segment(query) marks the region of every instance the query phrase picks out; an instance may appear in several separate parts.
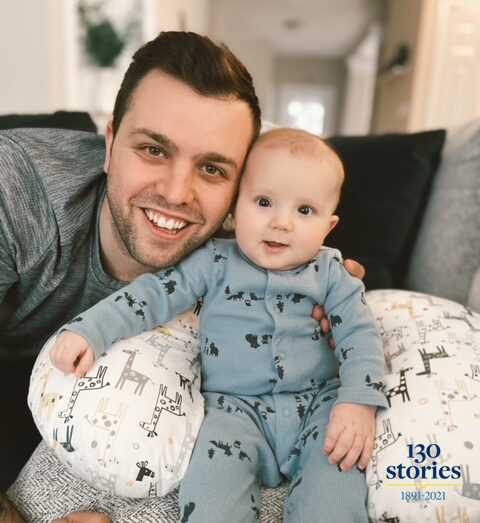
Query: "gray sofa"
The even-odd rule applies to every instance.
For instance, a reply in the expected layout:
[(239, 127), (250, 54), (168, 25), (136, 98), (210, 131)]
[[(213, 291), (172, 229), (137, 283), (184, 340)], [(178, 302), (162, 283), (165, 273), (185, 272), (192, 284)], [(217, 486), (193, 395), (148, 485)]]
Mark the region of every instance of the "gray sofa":
[[(432, 160), (433, 171), (417, 189), (422, 194), (416, 194), (399, 205), (404, 211), (406, 206), (410, 219), (409, 226), (402, 232), (403, 244), (394, 257), (371, 261), (354, 250), (345, 253), (364, 262), (368, 270), (380, 275), (390, 271), (390, 286), (400, 287), (454, 300), (480, 313), (480, 119), (448, 131), (439, 166)], [(178, 516), (175, 492), (164, 497), (136, 500), (121, 498), (95, 488), (74, 476), (70, 471), (45, 444), (41, 443), (8, 491), (9, 496), (28, 522), (46, 522), (74, 510), (105, 511), (116, 522), (174, 522)], [(262, 522), (277, 522), (282, 520), (282, 501), (289, 486), (285, 485), (277, 489), (263, 489)], [(384, 280), (380, 279), (369, 288), (379, 288)], [(386, 229), (385, 235), (394, 235), (396, 231)], [(388, 180), (389, 173), (381, 170), (381, 174)], [(364, 190), (367, 182), (363, 179), (360, 184)], [(381, 204), (384, 193), (376, 197)], [(341, 150), (342, 143), (332, 143)], [(407, 184), (409, 180), (402, 180), (400, 186)], [(400, 219), (394, 215), (393, 225)], [(374, 237), (378, 238), (378, 231), (373, 231)], [(399, 157), (407, 152), (399, 150)], [(378, 266), (383, 264), (382, 270), (378, 271)], [(354, 192), (352, 198), (359, 198)]]

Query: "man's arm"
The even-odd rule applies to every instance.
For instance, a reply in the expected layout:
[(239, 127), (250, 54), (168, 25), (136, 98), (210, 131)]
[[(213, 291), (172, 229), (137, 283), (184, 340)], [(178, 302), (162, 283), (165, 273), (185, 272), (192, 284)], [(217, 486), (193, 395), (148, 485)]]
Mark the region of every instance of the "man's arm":
[(104, 514), (100, 513), (88, 512), (77, 511), (66, 516), (62, 518), (54, 520), (50, 523), (110, 523), (111, 521), (109, 517)]
[[(68, 515), (63, 518), (54, 520), (50, 523), (110, 523), (111, 519), (103, 513), (84, 512), (78, 511), (79, 512), (74, 512)], [(20, 515), (10, 500), (5, 495), (0, 492), (0, 523), (26, 523), (25, 519)]]
[[(12, 285), (18, 280), (18, 276), (15, 265), (15, 261), (9, 251), (7, 242), (2, 229), (2, 225), (0, 222), (0, 318), (1, 316), (1, 307), (6, 294)], [(1, 339), (1, 331), (0, 333), (0, 341)]]

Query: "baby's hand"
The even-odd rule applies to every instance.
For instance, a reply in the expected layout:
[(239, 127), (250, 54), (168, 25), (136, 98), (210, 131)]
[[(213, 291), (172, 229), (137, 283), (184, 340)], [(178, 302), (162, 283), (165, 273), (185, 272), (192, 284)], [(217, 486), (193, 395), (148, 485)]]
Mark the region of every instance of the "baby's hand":
[(372, 455), (374, 443), (376, 425), (375, 418), (377, 406), (349, 403), (338, 403), (332, 410), (323, 448), (323, 452), (329, 456), (329, 463), (334, 464), (341, 462), (340, 467), (343, 471), (349, 470), (358, 460), (358, 469), (366, 469)]
[(70, 331), (63, 331), (57, 338), (55, 343), (50, 352), (50, 357), (52, 364), (60, 370), (68, 374), (74, 372), (78, 379), (88, 372), (93, 365), (95, 357), (93, 350), (86, 340), (78, 334)]

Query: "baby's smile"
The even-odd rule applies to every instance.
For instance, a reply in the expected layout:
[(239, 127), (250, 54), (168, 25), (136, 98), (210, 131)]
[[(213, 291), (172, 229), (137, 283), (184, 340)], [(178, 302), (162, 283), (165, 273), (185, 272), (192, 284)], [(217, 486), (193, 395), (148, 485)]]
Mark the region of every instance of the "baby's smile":
[(266, 247), (268, 251), (272, 253), (276, 253), (284, 251), (288, 246), (287, 244), (273, 241), (270, 241), (264, 240), (263, 243)]

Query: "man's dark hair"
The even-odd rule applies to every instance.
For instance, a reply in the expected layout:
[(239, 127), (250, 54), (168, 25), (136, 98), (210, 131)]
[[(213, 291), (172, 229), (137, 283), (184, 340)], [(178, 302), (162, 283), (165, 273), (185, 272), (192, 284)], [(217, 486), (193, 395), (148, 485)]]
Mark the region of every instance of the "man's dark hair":
[(241, 61), (224, 45), (218, 45), (208, 38), (192, 32), (169, 31), (160, 33), (155, 39), (147, 43), (137, 50), (128, 69), (125, 74), (116, 98), (113, 114), (113, 133), (116, 134), (122, 119), (128, 109), (133, 94), (140, 81), (152, 70), (159, 70), (185, 83), (198, 93), (209, 97), (234, 98), (245, 101), (249, 106), (252, 113), (254, 132), (254, 139), (259, 133), (261, 124), (259, 103), (255, 92), (251, 75)]

